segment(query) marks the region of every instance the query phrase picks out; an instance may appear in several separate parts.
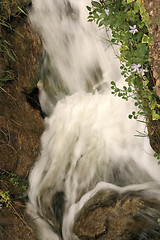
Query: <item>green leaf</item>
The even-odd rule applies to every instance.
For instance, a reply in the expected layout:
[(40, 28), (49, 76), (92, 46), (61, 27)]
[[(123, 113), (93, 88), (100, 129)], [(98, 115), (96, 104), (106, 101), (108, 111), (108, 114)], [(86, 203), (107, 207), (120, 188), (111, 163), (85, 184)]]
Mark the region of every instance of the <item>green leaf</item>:
[(143, 32), (138, 32), (136, 36), (137, 40), (137, 44), (138, 43), (141, 41), (142, 41)]
[(93, 20), (94, 19), (89, 19), (88, 22), (92, 22)]
[(130, 86), (128, 89), (128, 92), (132, 92), (132, 90)]
[(117, 86), (115, 85), (117, 84), (113, 81), (111, 81), (111, 85)]
[[(126, 41), (130, 39), (131, 33), (129, 32), (127, 32), (124, 37), (125, 42)], [(127, 46), (126, 46), (127, 48), (129, 47)]]
[(87, 11), (91, 11), (91, 7), (87, 6), (85, 7), (89, 10)]
[(150, 37), (145, 34), (144, 34), (142, 39), (142, 43), (150, 43), (151, 39), (150, 41)]
[(98, 18), (100, 16), (95, 12), (93, 12), (94, 18)]
[(88, 16), (88, 19), (93, 19), (93, 16), (89, 15), (91, 16)]
[(138, 3), (136, 1), (134, 4), (134, 13), (137, 13), (138, 12), (140, 8)]
[(104, 24), (103, 20), (98, 23), (98, 27), (104, 26), (102, 25)]
[(147, 86), (149, 82), (149, 80), (147, 79), (143, 81), (143, 86)]
[(134, 1), (135, 0), (127, 0), (127, 3), (130, 3)]
[(119, 92), (118, 95), (119, 97), (123, 96), (123, 94)]
[(22, 11), (24, 10), (18, 6), (18, 8), (20, 11), (21, 12), (25, 15), (28, 16), (26, 12)]
[(92, 1), (91, 4), (95, 7), (100, 8), (101, 7), (100, 3), (96, 2), (97, 1)]
[(157, 102), (156, 101), (152, 101), (150, 104), (150, 106), (151, 110), (155, 109), (155, 108), (157, 104)]
[(157, 111), (153, 110), (152, 110), (151, 114), (152, 112), (152, 119), (155, 120), (159, 120), (160, 119), (160, 115), (155, 112)]

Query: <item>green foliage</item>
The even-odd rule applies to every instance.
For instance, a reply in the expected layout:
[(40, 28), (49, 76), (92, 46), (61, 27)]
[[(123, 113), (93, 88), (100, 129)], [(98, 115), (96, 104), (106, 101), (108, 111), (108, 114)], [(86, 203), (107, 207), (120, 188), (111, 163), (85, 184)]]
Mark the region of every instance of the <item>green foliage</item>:
[(119, 46), (120, 53), (119, 58), (121, 62), (121, 67), (122, 73), (128, 86), (125, 86), (121, 89), (117, 88), (116, 83), (112, 81), (111, 84), (112, 94), (119, 96), (126, 100), (131, 97), (135, 100), (135, 104), (138, 108), (137, 112), (133, 112), (128, 117), (137, 119), (139, 115), (145, 115), (149, 119), (156, 120), (160, 119), (160, 115), (158, 113), (159, 109), (159, 105), (157, 104), (158, 98), (155, 92), (155, 84), (154, 80), (152, 76), (151, 66), (149, 60), (149, 54), (150, 48), (152, 44), (152, 36), (149, 30), (151, 26), (149, 16), (144, 7), (142, 0), (100, 0), (98, 1), (92, 1), (92, 7), (86, 7), (89, 11), (88, 21), (95, 21), (99, 27), (104, 27), (108, 30), (112, 29), (112, 34), (111, 43)]
[(0, 172), (0, 183), (1, 187), (0, 192), (0, 209), (5, 206), (6, 207), (7, 207), (11, 206), (13, 201), (14, 201), (15, 193), (17, 197), (20, 194), (22, 194), (22, 191), (26, 191), (28, 186), (26, 178), (17, 176), (15, 173), (9, 172), (1, 169)]
[(15, 186), (19, 186), (19, 177), (14, 173), (10, 173), (10, 182)]
[(160, 158), (160, 153), (154, 153), (154, 157), (157, 158), (158, 162), (159, 166), (160, 164), (160, 160), (159, 162)]
[(27, 189), (28, 185), (26, 179), (24, 177), (20, 177), (18, 176), (14, 173), (3, 170), (1, 170), (0, 173), (0, 182), (6, 181), (10, 183), (14, 186), (19, 187), (24, 191)]
[(9, 191), (0, 191), (0, 203), (1, 205), (5, 205), (7, 208), (9, 205), (11, 200), (10, 199)]

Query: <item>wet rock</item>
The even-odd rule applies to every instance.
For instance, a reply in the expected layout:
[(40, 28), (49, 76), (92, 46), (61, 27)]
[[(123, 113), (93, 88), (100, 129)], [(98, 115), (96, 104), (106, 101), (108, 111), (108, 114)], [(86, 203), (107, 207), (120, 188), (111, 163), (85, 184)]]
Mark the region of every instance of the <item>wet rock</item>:
[(158, 240), (160, 237), (160, 229), (158, 225), (157, 220), (159, 216), (160, 204), (157, 200), (153, 199), (149, 199), (143, 196), (139, 193), (129, 192), (121, 194), (113, 191), (102, 191), (98, 193), (87, 202), (81, 211), (75, 222), (74, 227), (74, 233), (78, 236), (80, 240), (92, 240), (96, 239), (103, 240), (120, 240), (147, 239), (147, 240), (151, 239)]

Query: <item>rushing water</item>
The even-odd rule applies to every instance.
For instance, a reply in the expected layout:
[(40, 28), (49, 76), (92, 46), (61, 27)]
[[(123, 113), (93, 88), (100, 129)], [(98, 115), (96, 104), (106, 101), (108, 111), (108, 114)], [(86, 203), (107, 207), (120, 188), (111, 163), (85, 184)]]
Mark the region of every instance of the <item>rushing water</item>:
[(113, 189), (118, 192), (135, 191), (143, 190), (150, 197), (160, 200), (159, 182), (160, 178), (160, 169), (155, 160), (147, 137), (136, 137), (137, 131), (144, 132), (145, 127), (142, 123), (128, 119), (128, 115), (135, 108), (131, 100), (127, 102), (111, 95), (109, 84), (112, 79), (122, 86), (124, 81), (120, 74), (119, 62), (116, 56), (117, 49), (109, 47), (106, 40), (109, 36), (104, 29), (98, 30), (96, 24), (87, 22), (87, 13), (86, 5), (90, 4), (90, 0), (33, 0), (33, 6), (30, 17), (32, 23), (42, 38), (44, 48), (43, 59), (41, 65), (41, 79), (39, 83), (41, 108), (47, 115), (45, 122), (45, 130), (41, 139), (41, 153), (30, 174), (29, 201), (27, 209), (38, 229), (40, 239), (47, 240), (56, 240), (60, 239), (69, 240), (77, 239), (72, 232), (75, 217), (89, 199), (102, 189)]

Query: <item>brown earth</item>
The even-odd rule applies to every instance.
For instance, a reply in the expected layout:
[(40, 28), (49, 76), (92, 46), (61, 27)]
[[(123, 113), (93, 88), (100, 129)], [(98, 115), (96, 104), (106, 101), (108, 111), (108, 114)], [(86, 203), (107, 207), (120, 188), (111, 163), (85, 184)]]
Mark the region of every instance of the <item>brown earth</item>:
[[(40, 47), (39, 39), (29, 24), (24, 15), (21, 18), (21, 14), (16, 14), (12, 20), (12, 26), (17, 31), (14, 31), (10, 28), (0, 28), (0, 33), (3, 33), (16, 55), (16, 62), (9, 59), (6, 55), (0, 54), (0, 68), (4, 70), (13, 69), (12, 81), (8, 82), (3, 86), (0, 85), (0, 149), (1, 153), (0, 158), (0, 191), (8, 191), (13, 194), (9, 197), (13, 200), (9, 203), (9, 207), (2, 206), (0, 210), (0, 239), (5, 240), (16, 240), (20, 239), (27, 240), (33, 240), (35, 239), (33, 231), (26, 223), (24, 214), (25, 206), (23, 201), (18, 198), (25, 193), (22, 189), (24, 179), (27, 177), (31, 167), (37, 157), (39, 150), (40, 136), (43, 131), (43, 120), (40, 114), (39, 110), (33, 109), (26, 99), (26, 95), (33, 89), (36, 83), (37, 62), (38, 54), (40, 51)], [(151, 61), (153, 68), (153, 74), (157, 82), (157, 87), (159, 83), (160, 65), (159, 51), (160, 47), (159, 39), (160, 37), (160, 25), (158, 24), (156, 19), (160, 20), (160, 16), (159, 12), (160, 8), (160, 1), (158, 0), (151, 1), (145, 0), (144, 2), (147, 10), (152, 18), (152, 31), (154, 39), (153, 43), (153, 47), (151, 51)], [(4, 177), (11, 172), (15, 173), (23, 179), (22, 183), (20, 186), (16, 187), (11, 184), (9, 178)], [(157, 134), (152, 142), (152, 146), (159, 152), (160, 146), (159, 135), (160, 129), (158, 120), (153, 128), (158, 129)], [(4, 17), (5, 19), (8, 13), (7, 11), (8, 7), (6, 7)], [(92, 215), (97, 214), (95, 210)], [(13, 3), (15, 1), (9, 1)], [(102, 225), (102, 231), (104, 230)], [(159, 95), (158, 89), (157, 94)]]
[(9, 207), (2, 206), (0, 213), (0, 239), (5, 240), (18, 240), (16, 239), (30, 240), (34, 239), (34, 234), (27, 224), (24, 218), (24, 211), (25, 207), (23, 202), (18, 199), (24, 192), (20, 186), (18, 187), (13, 186), (10, 182), (10, 177), (5, 177), (11, 173), (15, 173), (23, 179), (28, 176), (28, 174), (33, 163), (37, 157), (39, 149), (40, 136), (43, 131), (43, 120), (38, 110), (33, 109), (26, 99), (26, 94), (32, 89), (35, 84), (35, 78), (37, 70), (37, 56), (40, 50), (40, 45), (38, 37), (30, 26), (25, 18), (19, 16), (12, 19), (12, 26), (15, 31), (7, 28), (2, 30), (2, 33), (5, 34), (5, 38), (9, 41), (16, 56), (16, 61), (13, 61), (2, 54), (0, 56), (0, 60), (2, 69), (12, 69), (14, 73), (12, 77), (13, 81), (7, 82), (4, 86), (0, 86), (0, 149), (1, 153), (0, 158), (0, 191), (8, 191), (12, 194), (11, 199), (13, 200), (9, 203)]
[(21, 13), (21, 8), (23, 11), (23, 8), (28, 6), (29, 5), (31, 1), (29, 0), (1, 0), (0, 5), (0, 7), (1, 19), (5, 19), (4, 20), (9, 18), (13, 16), (19, 15), (20, 11)]

